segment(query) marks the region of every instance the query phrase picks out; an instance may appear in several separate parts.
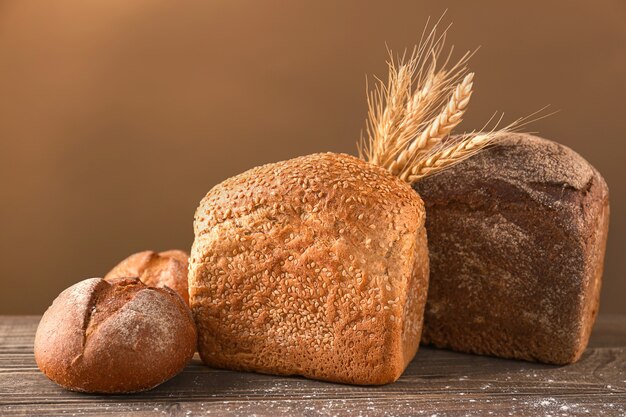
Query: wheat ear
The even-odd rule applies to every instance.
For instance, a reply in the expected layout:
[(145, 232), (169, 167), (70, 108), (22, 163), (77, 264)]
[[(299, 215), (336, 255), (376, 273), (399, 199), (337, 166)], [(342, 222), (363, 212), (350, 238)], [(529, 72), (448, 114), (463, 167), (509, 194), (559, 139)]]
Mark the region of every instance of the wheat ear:
[(387, 149), (391, 144), (391, 139), (397, 136), (400, 124), (405, 117), (405, 103), (404, 103), (406, 92), (410, 89), (415, 71), (414, 63), (402, 64), (397, 67), (395, 63), (392, 59), (389, 63), (389, 82), (387, 86), (380, 84), (368, 98), (369, 116), (369, 124), (367, 129), (371, 137), (380, 137), (391, 138), (388, 141), (377, 141), (373, 143), (369, 160), (375, 164), (381, 164), (385, 163), (384, 157), (387, 153)]
[[(401, 57), (396, 57), (390, 52), (388, 83), (378, 80), (373, 90), (368, 93), (368, 115), (365, 132), (357, 146), (361, 157), (376, 165), (383, 166), (393, 171), (398, 163), (397, 158), (426, 127), (447, 103), (448, 97), (454, 90), (455, 84), (465, 76), (465, 65), (471, 54), (467, 52), (453, 67), (446, 70), (438, 68), (438, 61), (444, 46), (446, 30), (441, 34), (436, 33), (438, 21), (430, 31), (425, 28), (420, 44), (414, 48), (413, 53), (407, 58), (406, 53)], [(443, 65), (445, 67), (450, 58), (449, 54)]]
[(409, 183), (412, 184), (425, 177), (444, 170), (470, 157), (495, 142), (504, 135), (504, 133), (512, 129), (508, 127), (491, 132), (465, 134), (459, 137), (451, 138), (448, 143), (439, 149), (435, 149), (428, 155), (420, 159), (413, 164), (410, 169), (402, 174), (400, 178)]
[(390, 61), (388, 83), (380, 82), (372, 94), (368, 95), (368, 120), (366, 126), (367, 138), (362, 137), (359, 145), (359, 155), (370, 162), (385, 168), (403, 180), (412, 184), (427, 176), (443, 170), (471, 156), (502, 138), (504, 133), (521, 127), (521, 119), (501, 129), (477, 133), (473, 132), (451, 137), (452, 130), (461, 123), (473, 92), (474, 73), (466, 73), (466, 63), (472, 54), (466, 53), (451, 69), (445, 69), (449, 56), (440, 68), (437, 61), (442, 50), (447, 28), (441, 36), (436, 35), (438, 21), (431, 30), (424, 36), (408, 60), (402, 59), (396, 65), (393, 59)]
[(473, 81), (474, 73), (469, 73), (455, 89), (447, 104), (435, 118), (426, 127), (397, 157), (390, 167), (390, 172), (403, 178), (409, 170), (413, 162), (417, 160), (420, 155), (427, 152), (442, 141), (462, 120), (472, 94)]

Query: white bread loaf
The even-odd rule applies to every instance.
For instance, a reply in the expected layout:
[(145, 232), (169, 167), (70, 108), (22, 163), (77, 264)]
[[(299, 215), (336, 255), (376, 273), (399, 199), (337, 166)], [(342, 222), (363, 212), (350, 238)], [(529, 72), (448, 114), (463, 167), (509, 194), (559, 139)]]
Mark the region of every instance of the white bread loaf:
[(275, 374), (295, 374), (317, 379), (356, 384), (382, 384), (396, 381), (416, 352), (420, 338), (428, 281), (428, 257), (423, 203), (411, 187), (383, 169), (348, 155), (325, 153), (307, 156), (255, 168), (216, 185), (199, 204), (194, 223), (195, 240), (192, 248), (189, 279), (190, 303), (199, 331), (198, 350), (204, 363), (215, 367)]

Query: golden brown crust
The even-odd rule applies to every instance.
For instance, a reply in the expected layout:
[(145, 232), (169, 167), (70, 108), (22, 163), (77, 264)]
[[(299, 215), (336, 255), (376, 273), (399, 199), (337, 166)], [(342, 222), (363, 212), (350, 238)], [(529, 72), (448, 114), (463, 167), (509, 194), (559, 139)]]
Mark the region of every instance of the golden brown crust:
[(167, 286), (177, 292), (183, 299), (187, 305), (189, 304), (188, 289), (188, 254), (180, 250), (170, 250), (157, 253), (149, 250), (136, 253), (131, 255), (122, 261), (106, 274), (104, 279), (110, 281), (118, 278), (137, 277), (146, 285), (156, 287), (163, 287)]
[(93, 278), (79, 282), (61, 293), (42, 317), (35, 337), (35, 359), (42, 372), (49, 378), (69, 390), (87, 392), (110, 393), (124, 393), (146, 390), (160, 384), (180, 372), (195, 352), (196, 332), (191, 313), (179, 295), (170, 289), (147, 287), (137, 279), (119, 279), (111, 283), (99, 278)]
[(172, 250), (162, 251), (158, 254), (163, 257), (172, 258), (178, 260), (181, 264), (185, 266), (186, 270), (188, 266), (189, 254), (186, 252), (181, 250), (175, 249), (170, 249)]
[(427, 293), (429, 282), (429, 262), (423, 262), (429, 258), (426, 230), (423, 226), (418, 232), (415, 248), (416, 253), (414, 258), (415, 260), (411, 276), (411, 280), (407, 285), (407, 291), (404, 295), (405, 301), (402, 302), (405, 304), (403, 322), (403, 351), (405, 362), (405, 367), (411, 361), (418, 349), (420, 342), (423, 325), (424, 309), (427, 299)]
[[(423, 203), (410, 187), (382, 169), (347, 155), (317, 154), (259, 167), (227, 180), (213, 188), (202, 201), (196, 213), (194, 228), (196, 236), (190, 259), (190, 301), (199, 331), (199, 354), (211, 366), (276, 374), (297, 374), (319, 379), (358, 384), (379, 384), (396, 381), (415, 352), (420, 333), (428, 270)], [(403, 342), (407, 330), (411, 341)]]

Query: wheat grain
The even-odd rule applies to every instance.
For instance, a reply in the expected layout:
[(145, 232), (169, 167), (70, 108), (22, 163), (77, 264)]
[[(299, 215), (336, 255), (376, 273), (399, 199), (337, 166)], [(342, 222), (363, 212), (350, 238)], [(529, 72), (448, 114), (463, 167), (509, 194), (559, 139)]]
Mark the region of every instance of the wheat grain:
[(441, 35), (437, 35), (437, 22), (430, 31), (425, 28), (422, 38), (407, 60), (405, 55), (396, 60), (390, 51), (389, 71), (387, 84), (379, 80), (372, 93), (368, 94), (368, 119), (366, 123), (366, 136), (362, 135), (359, 146), (359, 155), (370, 162), (385, 168), (393, 174), (410, 183), (445, 169), (469, 157), (499, 140), (504, 132), (512, 131), (514, 127), (520, 127), (521, 119), (501, 129), (478, 133), (468, 133), (455, 137), (450, 136), (454, 128), (460, 124), (468, 106), (473, 90), (474, 73), (467, 73), (466, 64), (473, 53), (467, 52), (452, 68), (446, 69), (452, 50), (440, 68), (438, 64), (447, 32), (447, 27)]
[(472, 155), (490, 144), (493, 140), (493, 135), (487, 134), (483, 134), (464, 139), (455, 144), (446, 147), (428, 157), (423, 158), (418, 161), (400, 176), (401, 179), (412, 184), (422, 178), (431, 174), (435, 171), (440, 171)]
[(390, 172), (401, 177), (406, 173), (414, 161), (418, 160), (419, 156), (427, 152), (440, 142), (445, 137), (459, 124), (470, 100), (472, 92), (474, 73), (470, 73), (465, 76), (462, 82), (457, 85), (447, 104), (441, 111), (414, 140), (410, 142), (406, 148), (400, 152), (396, 159), (389, 167)]
[(446, 72), (442, 71), (430, 75), (425, 79), (423, 87), (417, 89), (411, 98), (407, 101), (405, 113), (403, 120), (399, 123), (399, 134), (392, 141), (384, 166), (386, 166), (390, 172), (395, 173), (398, 169), (399, 164), (402, 163), (402, 158), (398, 156), (407, 151), (406, 147), (419, 133), (423, 127), (432, 117), (434, 107), (441, 102), (441, 98), (447, 90), (447, 85), (448, 81)]
[(420, 135), (417, 139), (410, 144), (408, 148), (409, 152), (414, 152), (418, 150), (428, 150), (438, 143), (456, 127), (461, 121), (472, 94), (473, 81), (474, 73), (468, 73), (461, 83), (456, 87), (454, 92), (447, 105), (429, 126)]
[(393, 138), (398, 135), (400, 124), (404, 118), (405, 106), (405, 96), (410, 89), (415, 71), (414, 62), (409, 62), (396, 67), (395, 63), (392, 59), (389, 63), (389, 82), (388, 86), (379, 85), (374, 91), (373, 95), (368, 100), (370, 125), (368, 125), (368, 132), (375, 137), (384, 137), (390, 139), (386, 141), (378, 141), (374, 142), (374, 146), (370, 161), (375, 164), (384, 163), (384, 157), (387, 153), (386, 149), (393, 144)]
[[(456, 83), (465, 75), (465, 65), (471, 54), (467, 53), (449, 70), (438, 69), (438, 61), (444, 46), (446, 30), (441, 35), (437, 34), (437, 24), (428, 32), (426, 27), (419, 45), (415, 47), (411, 55), (407, 59), (406, 54), (396, 59), (390, 50), (389, 71), (387, 84), (379, 80), (372, 91), (368, 95), (368, 115), (365, 132), (358, 145), (359, 155), (370, 162), (390, 169), (397, 164), (397, 157), (419, 134), (438, 113), (445, 104)], [(449, 54), (443, 65), (448, 63), (450, 56)]]
[(505, 127), (486, 132), (477, 132), (468, 133), (455, 137), (451, 137), (445, 142), (434, 148), (426, 155), (417, 161), (406, 171), (399, 178), (411, 184), (412, 184), (427, 176), (440, 172), (472, 156), (487, 147), (494, 144), (501, 138), (505, 137), (505, 133), (515, 131), (519, 125), (521, 118)]

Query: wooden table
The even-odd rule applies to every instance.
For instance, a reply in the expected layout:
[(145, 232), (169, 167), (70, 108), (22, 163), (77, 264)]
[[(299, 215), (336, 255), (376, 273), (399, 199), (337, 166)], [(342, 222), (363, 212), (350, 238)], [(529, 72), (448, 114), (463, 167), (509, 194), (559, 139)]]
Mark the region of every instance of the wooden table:
[(579, 363), (562, 367), (462, 354), (423, 347), (398, 382), (383, 387), (359, 387), (292, 378), (215, 370), (206, 367), (196, 358), (181, 374), (153, 390), (139, 394), (108, 396), (79, 394), (63, 390), (39, 372), (33, 357), (33, 340), (39, 317), (0, 316), (0, 415), (53, 415), (57, 416), (114, 414), (191, 416), (196, 415), (274, 415), (283, 414), (301, 416), (326, 415), (469, 416), (496, 415), (533, 416), (626, 416), (626, 316), (601, 316), (596, 324), (589, 347)]

